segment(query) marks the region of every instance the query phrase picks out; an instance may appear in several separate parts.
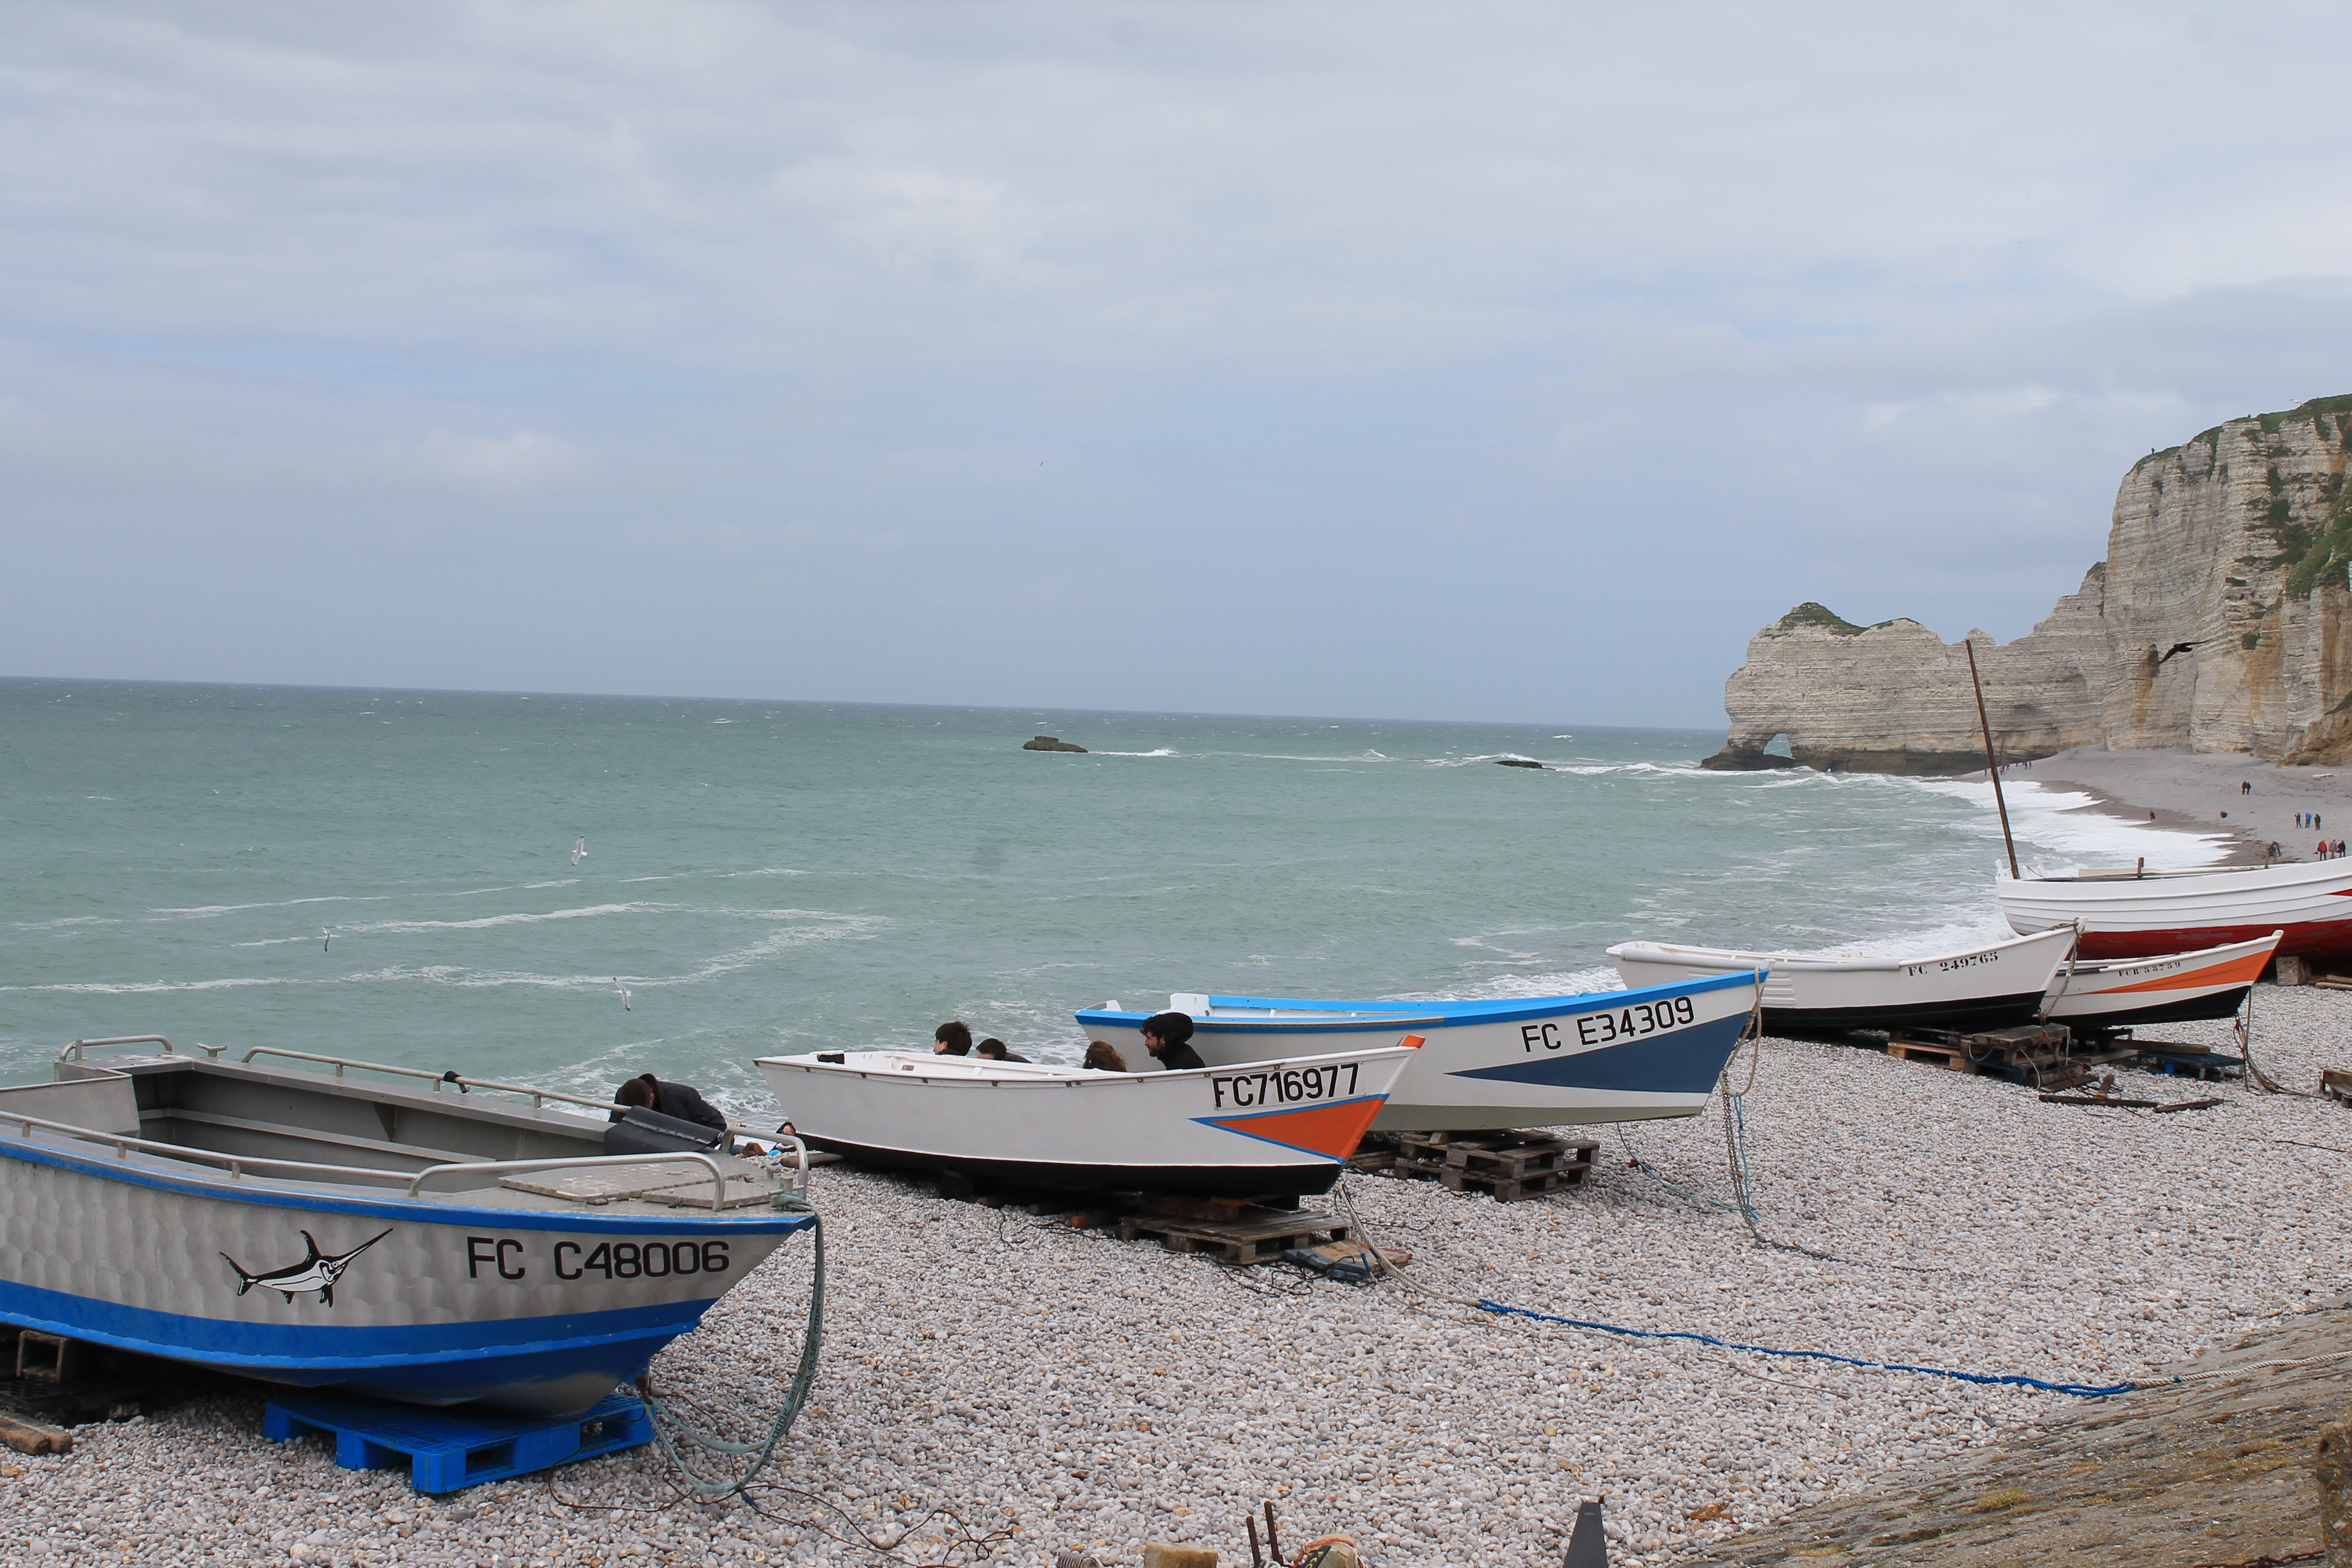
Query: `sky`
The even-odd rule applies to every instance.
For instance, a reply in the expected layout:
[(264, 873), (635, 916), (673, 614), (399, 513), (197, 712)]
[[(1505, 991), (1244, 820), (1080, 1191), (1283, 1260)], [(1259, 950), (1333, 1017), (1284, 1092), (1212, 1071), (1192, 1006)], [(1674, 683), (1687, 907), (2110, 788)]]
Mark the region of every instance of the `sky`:
[(1756, 629), (1808, 599), (1861, 623), (1909, 615), (1945, 635), (2021, 636), (2102, 556), (2116, 487), (2132, 460), (2227, 418), (2352, 390), (2352, 8), (2337, 4), (1855, 4), (732, 3), (0, 4), (0, 674), (1695, 726), (1722, 723), (1721, 688)]

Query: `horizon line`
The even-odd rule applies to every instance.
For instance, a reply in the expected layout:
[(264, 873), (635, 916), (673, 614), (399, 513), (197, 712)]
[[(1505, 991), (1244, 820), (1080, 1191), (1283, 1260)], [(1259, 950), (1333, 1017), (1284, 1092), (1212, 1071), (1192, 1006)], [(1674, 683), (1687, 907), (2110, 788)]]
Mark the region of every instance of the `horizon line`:
[(1647, 731), (1707, 733), (1713, 725), (1590, 723), (1550, 720), (1446, 719), (1396, 715), (1223, 712), (1207, 710), (1069, 707), (1041, 703), (965, 703), (810, 698), (752, 697), (454, 687), (322, 684), (282, 681), (167, 679), (149, 678), (0, 674), (0, 685), (40, 683), (87, 686), (142, 686), (233, 690), (374, 693), (430, 696), (761, 704), (833, 708), (846, 707), (937, 709), (963, 711), (1178, 718), (1446, 724)]

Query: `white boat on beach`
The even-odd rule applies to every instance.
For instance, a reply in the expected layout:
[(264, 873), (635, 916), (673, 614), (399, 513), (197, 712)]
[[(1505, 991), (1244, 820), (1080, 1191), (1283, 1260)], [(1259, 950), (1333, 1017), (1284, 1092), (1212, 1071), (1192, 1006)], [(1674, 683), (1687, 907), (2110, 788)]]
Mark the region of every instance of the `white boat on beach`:
[(1150, 1191), (1229, 1198), (1329, 1191), (1415, 1050), (1411, 1039), (1323, 1056), (1265, 1060), (1177, 1072), (1122, 1072), (907, 1051), (826, 1052), (756, 1058), (756, 1064), (799, 1136), (813, 1147), (867, 1163), (985, 1177), (1018, 1185), (1072, 1191)]
[(1762, 994), (1766, 1027), (1798, 1031), (1917, 1026), (1991, 1029), (2032, 1022), (2074, 945), (2074, 931), (2066, 928), (1959, 951), (1895, 957), (1725, 950), (1637, 941), (1618, 944), (1606, 951), (1629, 985), (1653, 985), (1700, 977), (1769, 971)]
[[(1756, 976), (1743, 972), (1621, 992), (1469, 1001), (1346, 1001), (1174, 994), (1169, 1007), (1193, 1019), (1192, 1049), (1212, 1067), (1281, 1054), (1339, 1052), (1411, 1033), (1425, 1041), (1371, 1124), (1374, 1131), (1458, 1131), (1587, 1124), (1685, 1117), (1703, 1110), (1747, 1025), (1755, 1000)], [(1148, 1063), (1140, 1028), (1151, 1015), (1110, 1005), (1076, 1014), (1088, 1038), (1108, 1042), (1131, 1064)]]
[(2004, 920), (2017, 932), (2038, 932), (2077, 922), (2083, 933), (2082, 956), (2097, 960), (2179, 954), (2279, 935), (2276, 954), (2352, 966), (2352, 858), (2245, 868), (2154, 871), (2140, 868), (2089, 869), (2063, 878), (1997, 878), (1996, 893)]
[(2060, 966), (2045, 1005), (2047, 1017), (2080, 1029), (2111, 1029), (2160, 1023), (2221, 1019), (2234, 1016), (2270, 961), (2283, 934), (2275, 931), (2264, 938), (2197, 952), (2129, 960), (2080, 960)]
[[(777, 1205), (793, 1192), (776, 1168), (717, 1152), (607, 1153), (612, 1108), (558, 1093), (265, 1047), (236, 1062), (194, 1057), (152, 1037), (75, 1042), (53, 1067), (53, 1081), (0, 1089), (0, 1321), (289, 1385), (341, 1388), (425, 1405), (469, 1403), (551, 1418), (580, 1414), (625, 1383), (813, 1215)], [(429, 1090), (364, 1080), (362, 1072), (431, 1081)], [(100, 1063), (85, 1058), (100, 1047), (148, 1047)]]

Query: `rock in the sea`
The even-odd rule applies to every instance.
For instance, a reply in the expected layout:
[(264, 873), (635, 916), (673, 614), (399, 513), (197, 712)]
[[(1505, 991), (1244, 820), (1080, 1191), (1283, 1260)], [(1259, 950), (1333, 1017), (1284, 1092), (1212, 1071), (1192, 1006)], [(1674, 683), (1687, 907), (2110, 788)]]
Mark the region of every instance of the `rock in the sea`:
[(1494, 760), (1497, 765), (1517, 768), (1542, 770), (1543, 764), (1538, 762), (1522, 759), (1500, 758)]
[[(1971, 630), (1991, 726), (2004, 760), (2028, 759), (2082, 745), (2242, 752), (2289, 763), (2352, 761), (2352, 498), (2345, 479), (2352, 456), (2352, 395), (2314, 400), (2291, 411), (2235, 419), (2136, 464), (2117, 492), (2106, 559), (2030, 634), (2004, 646)], [(1860, 627), (1810, 602), (1759, 632), (1725, 689), (1731, 728), (1725, 749), (1702, 765), (1727, 770), (1785, 765), (1763, 749), (1784, 733), (1798, 764), (1892, 773), (1950, 773), (1981, 767), (1984, 755), (1965, 650), (1908, 618)]]
[(1055, 737), (1045, 735), (1038, 735), (1024, 744), (1023, 749), (1033, 751), (1086, 753), (1087, 748), (1062, 741)]

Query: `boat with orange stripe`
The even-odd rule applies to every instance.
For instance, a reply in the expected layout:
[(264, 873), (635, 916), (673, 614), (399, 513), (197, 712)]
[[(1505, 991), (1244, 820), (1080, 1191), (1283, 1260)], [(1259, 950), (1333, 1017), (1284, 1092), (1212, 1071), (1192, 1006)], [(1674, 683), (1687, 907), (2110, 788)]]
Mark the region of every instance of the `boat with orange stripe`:
[(1189, 1069), (1126, 1072), (907, 1051), (826, 1052), (756, 1058), (756, 1064), (800, 1137), (812, 1147), (866, 1163), (918, 1170), (948, 1171), (1013, 1184), (1065, 1191), (1145, 1191), (1226, 1197), (1318, 1194), (1330, 1190), (1423, 1040), (1402, 1032), (1374, 1047)]
[(2234, 1016), (2278, 948), (2284, 932), (2275, 931), (2266, 937), (2188, 952), (2152, 957), (2080, 962), (2058, 969), (2044, 1002), (2046, 1017), (2079, 1028), (2105, 1029), (2159, 1023), (2221, 1019)]

